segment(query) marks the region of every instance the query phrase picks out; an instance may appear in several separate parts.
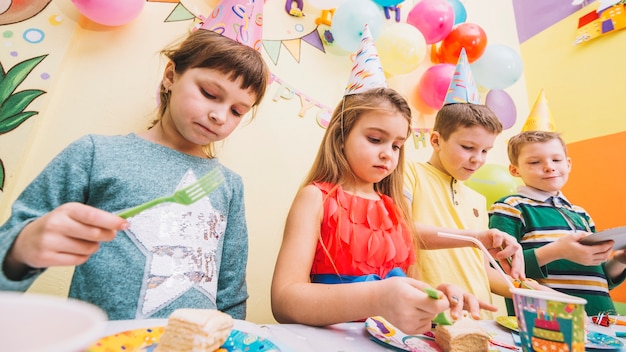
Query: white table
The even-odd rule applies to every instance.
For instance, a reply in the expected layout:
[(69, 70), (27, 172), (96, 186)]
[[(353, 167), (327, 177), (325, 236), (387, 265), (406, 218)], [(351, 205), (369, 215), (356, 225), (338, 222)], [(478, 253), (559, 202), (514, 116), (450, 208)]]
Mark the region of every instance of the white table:
[[(344, 323), (321, 328), (297, 324), (257, 324), (240, 320), (235, 320), (234, 329), (245, 331), (270, 340), (280, 348), (282, 352), (317, 352), (321, 351), (332, 352), (393, 351), (370, 340), (370, 336), (364, 327), (364, 323)], [(163, 326), (167, 324), (167, 319), (150, 319), (146, 320), (133, 320), (109, 321), (102, 337), (125, 331), (152, 327)], [(481, 325), (490, 333), (495, 340), (510, 345), (514, 344), (510, 331), (493, 321), (481, 321)], [(598, 331), (605, 334), (614, 336), (613, 328), (607, 328), (595, 325), (587, 325), (588, 329)], [(515, 352), (509, 349), (500, 348), (504, 352)], [(626, 351), (625, 347), (620, 351)], [(626, 343), (626, 339), (621, 340)]]

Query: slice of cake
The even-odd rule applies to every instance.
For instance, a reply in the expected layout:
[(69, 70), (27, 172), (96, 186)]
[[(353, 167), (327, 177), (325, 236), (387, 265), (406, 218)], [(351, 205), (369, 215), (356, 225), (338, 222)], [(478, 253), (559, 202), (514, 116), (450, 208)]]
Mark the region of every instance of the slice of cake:
[(232, 329), (234, 322), (233, 318), (229, 315), (218, 310), (204, 309), (176, 309), (169, 317), (168, 322), (154, 352), (176, 352), (203, 351), (212, 352), (218, 349), (227, 339)]
[(435, 336), (435, 342), (446, 352), (477, 352), (488, 351), (489, 345), (490, 335), (479, 325), (477, 321), (468, 316), (466, 316), (455, 321), (453, 325), (437, 325), (434, 332)]

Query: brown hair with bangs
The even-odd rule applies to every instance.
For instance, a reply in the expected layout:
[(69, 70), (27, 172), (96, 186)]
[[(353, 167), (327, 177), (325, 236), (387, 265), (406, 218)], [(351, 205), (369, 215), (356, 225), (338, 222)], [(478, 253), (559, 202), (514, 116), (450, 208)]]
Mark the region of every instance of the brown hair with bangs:
[[(164, 49), (161, 53), (173, 63), (177, 74), (182, 74), (189, 69), (196, 68), (207, 68), (216, 70), (227, 75), (233, 80), (241, 78), (241, 89), (250, 90), (255, 94), (256, 98), (252, 108), (252, 119), (256, 112), (256, 108), (264, 96), (269, 83), (270, 71), (259, 52), (251, 47), (237, 42), (229, 38), (209, 30), (200, 29), (192, 32), (178, 45), (174, 48)], [(160, 94), (160, 104), (157, 118), (151, 123), (150, 128), (154, 127), (161, 119), (169, 106), (170, 93), (161, 83)], [(209, 144), (203, 148), (208, 157), (212, 158), (215, 154), (213, 145)]]

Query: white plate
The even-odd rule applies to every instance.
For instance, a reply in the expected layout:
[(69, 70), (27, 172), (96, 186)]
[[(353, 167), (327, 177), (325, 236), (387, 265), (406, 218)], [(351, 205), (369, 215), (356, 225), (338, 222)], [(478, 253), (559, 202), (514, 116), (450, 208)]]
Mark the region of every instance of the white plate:
[(598, 232), (587, 236), (580, 240), (580, 243), (585, 244), (593, 244), (610, 240), (615, 240), (614, 249), (617, 250), (624, 248), (626, 248), (626, 226), (620, 226), (622, 227), (617, 227)]
[(0, 351), (43, 352), (71, 352), (83, 350), (99, 338), (103, 333), (107, 318), (105, 313), (98, 307), (81, 301), (52, 296), (27, 293), (0, 292), (0, 330), (2, 334), (0, 341)]

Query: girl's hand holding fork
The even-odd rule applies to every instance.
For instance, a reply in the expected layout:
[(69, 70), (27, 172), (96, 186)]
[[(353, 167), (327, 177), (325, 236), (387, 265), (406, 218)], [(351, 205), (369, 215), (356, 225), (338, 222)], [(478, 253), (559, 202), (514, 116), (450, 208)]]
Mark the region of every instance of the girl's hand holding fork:
[(91, 255), (98, 251), (101, 242), (111, 241), (115, 238), (117, 231), (128, 229), (128, 222), (116, 215), (81, 203), (66, 203), (26, 225), (16, 239), (9, 251), (3, 264), (2, 269), (7, 277), (13, 280), (22, 279), (30, 270), (47, 268), (53, 266), (66, 266), (79, 265), (87, 261)]

